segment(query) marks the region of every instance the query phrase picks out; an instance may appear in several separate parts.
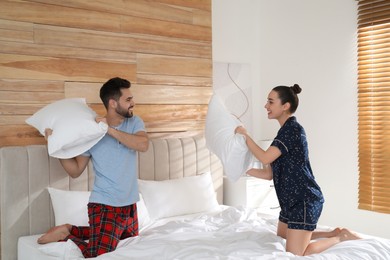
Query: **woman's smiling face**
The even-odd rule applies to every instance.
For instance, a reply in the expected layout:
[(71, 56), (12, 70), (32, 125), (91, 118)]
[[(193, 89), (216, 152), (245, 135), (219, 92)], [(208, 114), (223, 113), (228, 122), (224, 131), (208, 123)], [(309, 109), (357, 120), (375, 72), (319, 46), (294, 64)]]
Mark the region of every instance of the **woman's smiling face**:
[(285, 107), (286, 106), (282, 105), (281, 101), (277, 92), (272, 90), (269, 94), (268, 97), (265, 107), (267, 111), (268, 117), (270, 119), (278, 119), (285, 111)]

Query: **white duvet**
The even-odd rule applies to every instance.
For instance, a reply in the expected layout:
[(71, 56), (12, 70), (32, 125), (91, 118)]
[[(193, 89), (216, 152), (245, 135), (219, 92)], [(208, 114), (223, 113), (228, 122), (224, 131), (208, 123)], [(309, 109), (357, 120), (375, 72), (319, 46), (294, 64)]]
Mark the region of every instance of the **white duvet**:
[[(320, 254), (303, 257), (298, 257), (285, 252), (285, 240), (276, 235), (276, 219), (260, 218), (256, 211), (240, 207), (227, 207), (218, 212), (160, 220), (142, 229), (139, 236), (122, 240), (115, 251), (95, 258), (108, 260), (137, 259), (241, 259), (319, 259), (327, 260), (340, 259), (344, 260), (369, 259), (390, 259), (390, 240), (365, 236), (359, 240), (342, 242)], [(80, 250), (71, 240), (66, 242), (52, 243), (37, 247), (40, 252), (57, 259), (83, 259)]]

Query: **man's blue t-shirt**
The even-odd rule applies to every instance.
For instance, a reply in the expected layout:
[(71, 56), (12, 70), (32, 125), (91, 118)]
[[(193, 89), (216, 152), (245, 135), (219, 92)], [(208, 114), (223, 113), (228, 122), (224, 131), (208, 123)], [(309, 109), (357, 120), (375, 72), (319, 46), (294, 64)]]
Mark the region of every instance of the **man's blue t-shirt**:
[[(111, 136), (106, 134), (100, 141), (82, 156), (90, 156), (92, 161), (95, 174), (95, 179), (89, 202), (103, 204), (118, 207), (130, 205), (135, 203), (139, 200), (139, 196), (137, 178), (137, 154), (135, 150), (130, 149)], [(115, 129), (132, 134), (145, 130), (144, 122), (136, 115), (131, 118), (127, 118)]]

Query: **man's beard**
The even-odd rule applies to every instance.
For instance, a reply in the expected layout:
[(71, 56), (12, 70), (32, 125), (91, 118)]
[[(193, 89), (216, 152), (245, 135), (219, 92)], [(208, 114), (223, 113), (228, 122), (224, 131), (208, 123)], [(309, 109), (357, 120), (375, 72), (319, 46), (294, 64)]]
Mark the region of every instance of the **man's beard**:
[(126, 118), (130, 118), (133, 117), (133, 112), (129, 112), (129, 109), (122, 109), (121, 107), (117, 107), (116, 109), (116, 113), (117, 113), (122, 116)]

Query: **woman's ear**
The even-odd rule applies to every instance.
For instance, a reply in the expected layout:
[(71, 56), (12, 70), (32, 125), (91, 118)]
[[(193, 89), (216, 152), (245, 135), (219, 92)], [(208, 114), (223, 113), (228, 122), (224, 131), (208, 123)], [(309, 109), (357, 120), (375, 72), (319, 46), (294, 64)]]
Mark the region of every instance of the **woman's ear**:
[(290, 112), (290, 110), (291, 104), (289, 102), (285, 102), (287, 103), (283, 104), (283, 111)]

